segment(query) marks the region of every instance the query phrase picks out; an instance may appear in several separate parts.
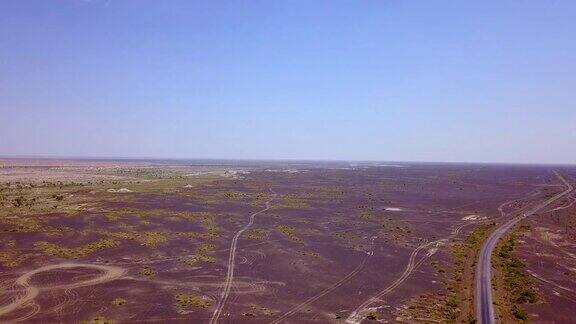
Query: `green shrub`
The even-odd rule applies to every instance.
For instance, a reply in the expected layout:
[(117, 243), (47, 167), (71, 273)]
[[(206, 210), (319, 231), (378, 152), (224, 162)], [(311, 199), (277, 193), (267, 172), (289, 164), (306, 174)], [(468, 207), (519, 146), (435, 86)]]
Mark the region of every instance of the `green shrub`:
[(519, 306), (515, 304), (514, 303), (511, 310), (513, 315), (518, 319), (523, 320), (527, 320), (528, 317), (526, 311)]

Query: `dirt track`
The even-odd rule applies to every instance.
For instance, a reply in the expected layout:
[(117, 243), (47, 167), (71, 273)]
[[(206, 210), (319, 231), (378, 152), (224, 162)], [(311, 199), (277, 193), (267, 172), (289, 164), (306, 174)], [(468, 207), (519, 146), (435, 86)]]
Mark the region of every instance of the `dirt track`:
[[(9, 304), (0, 306), (0, 317), (30, 303), (38, 296), (41, 291), (78, 288), (88, 286), (92, 286), (120, 278), (126, 273), (126, 270), (118, 267), (92, 264), (66, 263), (44, 266), (25, 273), (16, 279), (15, 285), (19, 286), (24, 290), (24, 294), (16, 296)], [(31, 285), (29, 281), (35, 275), (43, 272), (62, 269), (68, 269), (71, 268), (88, 268), (102, 271), (101, 275), (84, 281), (47, 287), (44, 288)]]
[(235, 264), (235, 258), (236, 254), (237, 242), (241, 235), (252, 226), (255, 216), (256, 216), (270, 209), (271, 208), (270, 203), (277, 195), (272, 189), (269, 190), (273, 193), (273, 197), (265, 203), (265, 208), (250, 215), (250, 218), (248, 223), (236, 233), (232, 240), (231, 244), (229, 257), (228, 264), (228, 269), (226, 278), (221, 296), (215, 309), (212, 317), (209, 323), (217, 323), (218, 320), (229, 296), (233, 281)]

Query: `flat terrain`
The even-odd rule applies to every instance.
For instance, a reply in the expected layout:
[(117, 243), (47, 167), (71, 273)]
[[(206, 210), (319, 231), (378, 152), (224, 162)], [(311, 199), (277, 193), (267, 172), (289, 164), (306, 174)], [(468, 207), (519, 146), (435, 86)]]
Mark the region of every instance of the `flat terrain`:
[[(531, 321), (545, 323), (569, 323), (574, 321), (573, 311), (576, 307), (576, 192), (572, 191), (571, 193), (545, 210), (525, 221), (525, 230), (519, 238), (520, 243), (518, 249), (519, 256), (525, 261), (527, 272), (537, 288), (539, 293), (539, 301), (526, 307)], [(575, 184), (576, 173), (570, 170), (564, 172)]]
[[(494, 304), (492, 296), (492, 290), (493, 284), (491, 280), (491, 272), (492, 267), (491, 260), (497, 243), (517, 224), (543, 210), (563, 198), (572, 194), (573, 186), (562, 177), (558, 172), (553, 171), (562, 184), (566, 185), (566, 189), (548, 198), (542, 202), (524, 211), (519, 212), (518, 215), (503, 224), (495, 230), (486, 241), (481, 251), (476, 276), (477, 280), (476, 285), (476, 310), (478, 320), (482, 323), (491, 323), (495, 321), (494, 309)], [(569, 204), (561, 207), (557, 207), (555, 210), (566, 208), (570, 206), (571, 201)]]
[[(274, 323), (387, 321), (420, 322), (425, 319), (442, 322), (461, 321), (474, 316), (473, 297), (466, 298), (473, 290), (473, 264), (461, 256), (476, 251), (475, 238), (520, 211), (541, 202), (564, 189), (551, 170), (558, 170), (570, 182), (576, 177), (574, 170), (563, 168), (507, 166), (409, 164), (288, 163), (195, 161), (114, 161), (0, 160), (0, 321), (65, 322), (185, 322), (193, 320), (209, 323), (252, 321)], [(575, 297), (574, 195), (569, 195), (526, 221), (530, 224), (514, 253), (527, 262), (526, 270), (537, 286), (540, 302), (524, 306), (533, 320), (568, 319)]]

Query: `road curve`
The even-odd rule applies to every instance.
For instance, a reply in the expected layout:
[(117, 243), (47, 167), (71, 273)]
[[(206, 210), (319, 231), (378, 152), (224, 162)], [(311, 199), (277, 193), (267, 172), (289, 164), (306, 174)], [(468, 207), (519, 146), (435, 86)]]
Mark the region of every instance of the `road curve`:
[(496, 323), (493, 304), (491, 281), (491, 256), (499, 239), (517, 223), (522, 220), (536, 213), (562, 197), (570, 193), (574, 189), (572, 185), (565, 180), (558, 172), (554, 171), (554, 173), (563, 183), (566, 187), (566, 190), (550, 198), (531, 209), (508, 221), (494, 231), (482, 246), (476, 270), (476, 287), (475, 291), (476, 305), (476, 317), (479, 324), (491, 324)]
[[(25, 273), (16, 279), (15, 284), (19, 286), (24, 290), (24, 294), (16, 297), (11, 300), (9, 304), (0, 306), (0, 316), (5, 315), (19, 308), (32, 302), (38, 295), (42, 291), (61, 289), (73, 289), (82, 287), (95, 285), (120, 278), (126, 273), (126, 270), (118, 267), (105, 265), (76, 263), (64, 263), (44, 266)], [(87, 268), (99, 270), (102, 274), (90, 279), (79, 282), (58, 285), (46, 287), (37, 287), (29, 283), (30, 278), (36, 274), (48, 271), (63, 269), (68, 269), (71, 268)]]
[(265, 208), (250, 215), (249, 222), (235, 234), (233, 238), (231, 243), (228, 264), (228, 269), (227, 274), (222, 292), (212, 317), (209, 323), (212, 324), (217, 323), (220, 316), (230, 293), (231, 287), (233, 282), (235, 263), (236, 250), (237, 246), (237, 242), (240, 237), (245, 231), (251, 227), (254, 221), (255, 216), (264, 212), (271, 208), (270, 203), (278, 195), (271, 189), (269, 190), (273, 193), (273, 197), (265, 203)]

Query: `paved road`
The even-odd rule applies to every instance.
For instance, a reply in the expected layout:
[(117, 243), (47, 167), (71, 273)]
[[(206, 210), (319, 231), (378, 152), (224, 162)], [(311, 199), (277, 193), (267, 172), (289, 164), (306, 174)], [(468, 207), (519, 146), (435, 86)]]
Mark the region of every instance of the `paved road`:
[(476, 317), (479, 324), (491, 324), (496, 323), (494, 315), (494, 310), (492, 297), (491, 276), (491, 256), (496, 245), (499, 239), (518, 222), (538, 212), (560, 198), (568, 194), (574, 189), (572, 185), (565, 180), (558, 172), (554, 171), (555, 175), (566, 185), (566, 190), (552, 197), (536, 206), (530, 210), (512, 219), (494, 231), (487, 240), (481, 249), (476, 271), (476, 289), (475, 293), (476, 303)]

